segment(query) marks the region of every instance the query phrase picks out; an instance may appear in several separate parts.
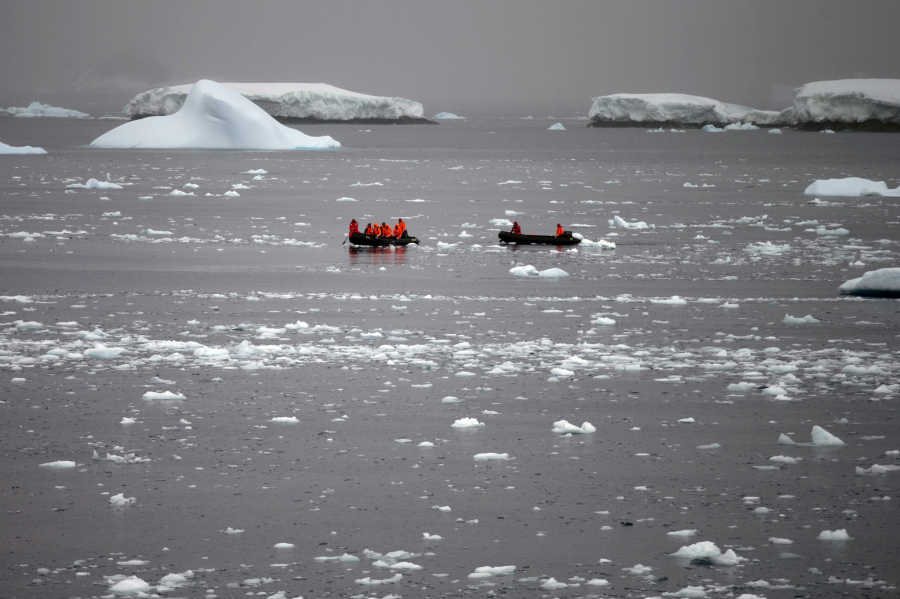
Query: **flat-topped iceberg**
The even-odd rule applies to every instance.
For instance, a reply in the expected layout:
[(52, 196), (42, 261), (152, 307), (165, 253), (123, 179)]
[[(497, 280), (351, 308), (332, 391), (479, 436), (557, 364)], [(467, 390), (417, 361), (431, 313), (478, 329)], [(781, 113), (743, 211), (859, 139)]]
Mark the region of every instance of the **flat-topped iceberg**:
[(900, 268), (894, 267), (892, 268), (885, 268), (867, 272), (861, 277), (849, 280), (839, 287), (839, 291), (844, 294), (890, 297), (900, 297)]
[(43, 148), (28, 146), (11, 146), (0, 141), (0, 154), (46, 154), (47, 152)]
[(180, 110), (167, 116), (156, 116), (126, 123), (95, 139), (90, 145), (99, 148), (160, 148), (269, 150), (316, 149), (341, 147), (339, 143), (329, 136), (311, 137), (279, 123), (264, 110), (236, 91), (213, 81), (202, 80), (193, 85)]
[[(291, 122), (386, 122), (396, 123), (431, 122), (424, 118), (423, 104), (402, 98), (382, 97), (357, 93), (321, 83), (222, 83), (221, 85), (238, 93), (258, 106), (273, 117)], [(125, 108), (125, 114), (133, 119), (174, 114), (181, 108), (194, 85), (188, 84), (146, 91), (134, 97)]]
[(824, 81), (808, 83), (797, 89), (794, 96), (792, 118), (802, 129), (840, 129), (889, 130), (900, 131), (900, 79), (846, 79), (844, 80)]
[(432, 118), (439, 120), (465, 120), (466, 117), (459, 116), (453, 113), (447, 112), (442, 112), (437, 114)]
[(804, 195), (815, 195), (852, 197), (865, 196), (889, 196), (900, 197), (900, 188), (890, 190), (884, 181), (873, 181), (856, 177), (848, 177), (848, 178), (816, 180), (805, 189)]
[(713, 125), (720, 127), (732, 124), (750, 123), (766, 126), (780, 125), (784, 123), (784, 117), (782, 113), (771, 111), (763, 111), (743, 106), (725, 103), (708, 98), (683, 94), (657, 93), (653, 94), (615, 94), (593, 98), (593, 104), (588, 114), (594, 127), (637, 126), (662, 125), (684, 127), (701, 127), (705, 125)]
[(5, 109), (0, 109), (0, 112), (4, 112), (19, 118), (34, 118), (41, 117), (64, 118), (87, 118), (91, 115), (75, 110), (55, 107), (35, 101), (26, 107), (12, 107)]

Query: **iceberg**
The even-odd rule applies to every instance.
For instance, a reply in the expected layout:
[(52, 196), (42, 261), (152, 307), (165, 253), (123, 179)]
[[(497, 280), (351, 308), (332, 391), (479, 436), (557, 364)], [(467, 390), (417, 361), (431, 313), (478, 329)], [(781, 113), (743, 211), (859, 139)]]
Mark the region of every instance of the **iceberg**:
[(8, 145), (0, 141), (0, 155), (5, 154), (47, 154), (46, 150), (40, 147), (24, 146), (17, 147)]
[[(321, 83), (223, 83), (221, 85), (236, 92), (260, 107), (271, 116), (289, 122), (358, 122), (381, 123), (425, 123), (432, 122), (424, 118), (423, 104), (402, 98), (374, 96), (354, 92)], [(135, 96), (124, 109), (126, 116), (136, 119), (152, 116), (164, 116), (177, 113), (185, 102), (194, 85), (189, 84), (149, 90)]]
[(339, 143), (329, 136), (311, 137), (279, 123), (265, 111), (238, 92), (210, 80), (201, 80), (192, 86), (180, 110), (167, 116), (151, 117), (123, 124), (94, 140), (89, 146), (99, 148), (159, 148), (267, 150), (316, 149), (340, 147)]
[(888, 297), (900, 297), (900, 266), (891, 268), (885, 268), (867, 272), (861, 277), (849, 280), (839, 287), (839, 291), (843, 294)]
[(588, 115), (594, 127), (617, 127), (630, 126), (643, 127), (648, 125), (698, 128), (708, 125), (723, 127), (727, 125), (751, 123), (756, 125), (769, 126), (781, 125), (785, 124), (785, 113), (758, 110), (743, 106), (725, 103), (705, 97), (670, 93), (656, 93), (654, 94), (615, 94), (593, 98), (593, 104)]
[(26, 107), (11, 107), (7, 109), (0, 109), (0, 112), (4, 112), (18, 118), (33, 118), (42, 117), (65, 118), (89, 118), (90, 115), (76, 110), (55, 107), (35, 101)]
[(870, 196), (885, 196), (900, 197), (900, 187), (890, 190), (884, 181), (876, 181), (855, 177), (834, 179), (819, 179), (808, 186), (804, 191), (804, 195), (849, 197)]
[(439, 120), (465, 120), (466, 117), (459, 116), (453, 113), (447, 112), (442, 112), (433, 116), (434, 119)]
[(796, 90), (791, 111), (792, 117), (801, 129), (812, 130), (832, 129), (881, 130), (900, 131), (900, 79), (846, 79), (807, 83)]

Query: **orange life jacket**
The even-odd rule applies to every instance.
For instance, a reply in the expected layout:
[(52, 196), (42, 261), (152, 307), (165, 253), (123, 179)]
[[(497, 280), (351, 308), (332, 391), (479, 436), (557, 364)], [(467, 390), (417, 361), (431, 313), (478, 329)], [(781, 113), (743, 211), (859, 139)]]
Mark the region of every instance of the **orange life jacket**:
[(399, 224), (394, 227), (393, 232), (393, 236), (396, 238), (400, 238), (402, 235), (402, 230)]
[(559, 236), (560, 236), (564, 235), (564, 230), (562, 226), (558, 226), (557, 229), (556, 235)]
[(407, 231), (407, 228), (405, 223), (401, 219), (398, 224), (398, 227), (399, 225), (401, 231), (401, 235)]
[(383, 237), (390, 238), (392, 235), (390, 226), (383, 224), (381, 232)]

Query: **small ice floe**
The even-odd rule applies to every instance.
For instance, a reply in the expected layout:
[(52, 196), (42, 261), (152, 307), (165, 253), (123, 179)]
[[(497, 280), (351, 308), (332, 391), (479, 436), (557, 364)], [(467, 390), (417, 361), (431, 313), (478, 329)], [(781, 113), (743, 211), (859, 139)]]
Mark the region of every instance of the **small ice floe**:
[(245, 530), (241, 529), (237, 529), (230, 527), (229, 526), (226, 530), (222, 531), (226, 534), (241, 534), (245, 532)]
[(769, 129), (768, 133), (771, 134), (782, 134), (782, 132), (780, 129), (774, 128), (773, 129)]
[(480, 422), (475, 418), (464, 417), (455, 421), (451, 426), (457, 428), (467, 428), (484, 426), (484, 423)]
[(300, 422), (299, 419), (293, 416), (286, 417), (272, 417), (271, 422), (290, 424), (297, 424)]
[(786, 545), (793, 544), (793, 541), (787, 538), (769, 537), (768, 541), (773, 544)]
[(114, 507), (124, 507), (136, 504), (136, 498), (132, 497), (126, 498), (122, 492), (118, 494), (110, 497), (108, 502)]
[(552, 577), (543, 582), (539, 587), (546, 590), (557, 590), (569, 587), (570, 586), (580, 586), (577, 584), (572, 585), (558, 581)]
[(786, 314), (782, 322), (786, 324), (813, 324), (820, 323), (820, 320), (815, 318), (810, 315), (806, 315), (805, 317), (795, 317), (791, 315)]
[(489, 452), (487, 453), (480, 453), (473, 456), (473, 459), (477, 461), (502, 460), (509, 460), (514, 458), (510, 458), (508, 453), (493, 453)]
[(900, 297), (900, 267), (894, 267), (868, 271), (861, 277), (847, 281), (839, 287), (839, 291), (843, 294), (890, 297)]
[(539, 271), (531, 265), (513, 267), (509, 272), (517, 277), (535, 277), (556, 279), (561, 278), (565, 278), (569, 276), (567, 272), (558, 268), (551, 268), (543, 271)]
[(868, 469), (857, 466), (855, 469), (856, 474), (861, 475), (876, 475), (885, 474), (889, 472), (900, 470), (900, 466), (894, 465), (882, 465), (874, 464)]
[(798, 443), (794, 441), (786, 434), (782, 433), (778, 440), (779, 444), (788, 445), (815, 446), (841, 446), (846, 444), (838, 438), (816, 424), (812, 429), (811, 433), (812, 439), (812, 443)]
[(704, 126), (703, 125), (702, 130), (705, 132), (710, 133), (714, 133), (725, 132), (725, 129), (717, 127), (712, 124), (708, 124)]
[(684, 529), (686, 530), (672, 531), (667, 533), (668, 536), (688, 537), (693, 536), (698, 532), (696, 529)]
[(360, 579), (356, 579), (355, 583), (370, 586), (377, 586), (377, 585), (394, 583), (398, 582), (403, 579), (403, 574), (398, 573), (393, 576), (389, 578), (385, 579), (372, 579), (371, 577), (367, 577)]
[(705, 450), (710, 449), (717, 449), (723, 447), (718, 443), (714, 443), (710, 444), (697, 446), (697, 449)]
[(645, 566), (641, 564), (638, 564), (630, 568), (624, 568), (623, 570), (629, 574), (636, 575), (642, 575), (648, 573), (654, 569), (649, 566)]
[(828, 229), (824, 227), (820, 227), (815, 229), (815, 233), (819, 236), (832, 237), (840, 236), (844, 236), (849, 234), (849, 230), (845, 228), (840, 228)]
[(186, 396), (180, 393), (174, 393), (169, 391), (157, 392), (147, 391), (142, 397), (143, 399), (148, 400), (182, 400), (186, 399)]
[(115, 347), (108, 347), (101, 343), (96, 343), (94, 347), (83, 352), (82, 353), (84, 357), (95, 359), (111, 359), (119, 357), (127, 351), (123, 348)]
[(691, 545), (683, 546), (675, 553), (669, 554), (675, 557), (690, 559), (694, 563), (712, 565), (733, 566), (747, 559), (736, 555), (734, 551), (730, 549), (723, 553), (714, 542), (706, 541), (702, 541)]
[(123, 417), (121, 421), (120, 420), (120, 424), (125, 425), (129, 425), (134, 424), (138, 421), (134, 418), (130, 417)]
[(566, 130), (564, 126), (560, 123), (555, 123), (555, 124), (549, 127), (548, 130), (558, 130), (562, 131)]
[(802, 460), (802, 458), (796, 458), (780, 455), (769, 457), (769, 461), (787, 464), (795, 464)]
[(188, 570), (181, 573), (171, 573), (162, 577), (159, 582), (159, 591), (167, 591), (176, 589), (185, 586), (189, 583), (190, 579), (194, 578), (194, 574), (192, 570)]
[(602, 316), (598, 316), (589, 322), (593, 325), (604, 326), (611, 326), (616, 324), (616, 320), (606, 317)]
[(241, 173), (239, 174), (260, 175), (265, 175), (269, 173), (266, 170), (262, 169), (252, 169), (254, 170), (249, 170)]
[(360, 558), (356, 556), (346, 553), (339, 556), (329, 556), (315, 557), (314, 561), (319, 563), (328, 562), (351, 563), (359, 562)]
[(102, 181), (92, 178), (87, 180), (84, 184), (79, 183), (71, 184), (66, 186), (67, 189), (109, 189), (118, 190), (123, 189), (123, 186), (107, 181)]
[(692, 417), (688, 417), (686, 418), (678, 419), (677, 422), (680, 423), (687, 424), (691, 424), (696, 422), (694, 418)]
[(419, 442), (418, 447), (434, 447), (434, 442), (424, 441), (420, 443)]
[(77, 466), (76, 462), (72, 461), (66, 461), (57, 461), (46, 463), (38, 465), (41, 467), (55, 469), (60, 469), (73, 468)]
[(27, 154), (48, 154), (43, 148), (30, 146), (13, 146), (0, 142), (0, 154), (18, 154), (22, 155)]
[(442, 403), (458, 403), (462, 401), (456, 397), (452, 396), (447, 396), (442, 399)]
[(447, 112), (440, 112), (432, 117), (437, 120), (465, 120), (466, 117), (459, 116), (453, 113)]
[(508, 226), (512, 226), (513, 223), (509, 220), (504, 218), (496, 218), (490, 220), (489, 223), (493, 225), (503, 227)]
[(651, 298), (650, 302), (654, 304), (675, 305), (686, 305), (687, 301), (680, 297), (676, 295), (669, 298)]
[(752, 243), (745, 247), (744, 250), (746, 252), (764, 255), (778, 255), (788, 253), (791, 251), (791, 246), (788, 244), (779, 245), (768, 241), (758, 242)]
[(589, 422), (584, 422), (580, 427), (572, 424), (565, 420), (559, 420), (561, 421), (554, 422), (552, 432), (563, 434), (583, 434), (596, 432), (596, 428)]
[[(225, 197), (240, 197), (240, 195), (237, 191), (233, 190), (229, 190), (223, 193), (224, 198)], [(169, 194), (172, 195), (177, 195), (175, 194)]]
[(727, 131), (736, 131), (757, 130), (760, 128), (752, 123), (748, 122), (746, 123), (730, 123), (723, 128)]
[(637, 221), (629, 222), (617, 215), (608, 221), (608, 226), (614, 228), (637, 229), (642, 229), (655, 228), (655, 225), (649, 225), (645, 222), (641, 221)]
[(602, 249), (616, 249), (616, 243), (602, 239), (595, 241), (588, 239), (579, 233), (573, 233), (572, 236), (577, 239), (581, 240), (579, 247), (596, 247)]
[(283, 542), (279, 542), (281, 543), (276, 543), (273, 547), (277, 549), (281, 549), (285, 550), (289, 549), (293, 549), (295, 546), (294, 544)]
[(423, 535), (423, 540), (442, 540), (441, 536), (435, 534), (433, 535), (426, 532), (424, 532)]
[(828, 530), (821, 531), (817, 537), (818, 540), (831, 541), (846, 541), (851, 539), (845, 528), (832, 531)]
[(114, 594), (125, 597), (136, 596), (140, 595), (143, 596), (151, 590), (151, 585), (139, 577), (132, 575), (117, 582), (110, 587), (109, 591)]
[[(96, 449), (93, 451), (92, 460), (97, 461), (108, 461), (120, 464), (125, 464), (146, 463), (152, 460), (149, 458), (140, 458), (134, 453), (128, 453), (123, 455), (119, 455), (108, 453), (105, 458), (100, 456)], [(121, 447), (116, 449), (122, 450)]]

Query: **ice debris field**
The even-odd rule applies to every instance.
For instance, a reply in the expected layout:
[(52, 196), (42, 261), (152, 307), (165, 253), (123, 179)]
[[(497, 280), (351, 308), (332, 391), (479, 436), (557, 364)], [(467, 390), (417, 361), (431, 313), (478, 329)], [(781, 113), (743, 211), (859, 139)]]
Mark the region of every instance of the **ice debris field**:
[[(124, 158), (91, 148), (47, 147), (48, 156), (6, 156), (0, 164), (0, 251), (4, 265), (0, 302), (0, 417), (4, 421), (2, 594), (17, 597), (416, 597), (459, 596), (572, 597), (892, 597), (898, 592), (896, 538), (900, 451), (896, 414), (898, 396), (896, 199), (886, 195), (806, 195), (811, 183), (859, 177), (897, 187), (882, 141), (833, 136), (730, 134), (645, 135), (643, 131), (610, 131), (654, 155), (691, 145), (690, 162), (649, 161), (644, 154), (599, 154), (581, 128), (555, 133), (538, 121), (525, 135), (552, 139), (550, 151), (526, 151), (512, 124), (454, 122), (453, 135), (483, 136), (485, 126), (498, 131), (498, 150), (444, 154), (431, 133), (342, 129), (340, 152), (220, 153), (122, 150)], [(364, 223), (402, 217), (423, 244), (406, 250), (370, 251), (341, 247), (349, 215)], [(586, 240), (570, 248), (498, 246), (496, 235), (515, 220), (534, 233), (563, 221)], [(833, 162), (847, 153), (864, 159), (840, 169)], [(378, 135), (379, 150), (362, 146)]]

